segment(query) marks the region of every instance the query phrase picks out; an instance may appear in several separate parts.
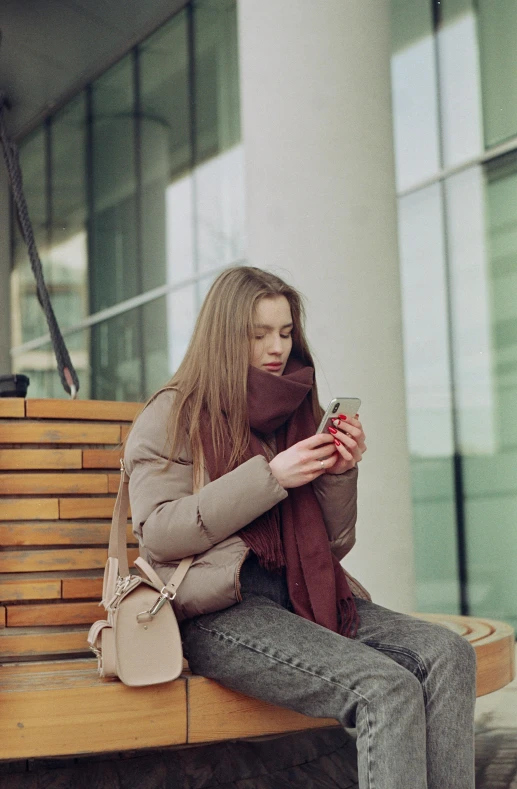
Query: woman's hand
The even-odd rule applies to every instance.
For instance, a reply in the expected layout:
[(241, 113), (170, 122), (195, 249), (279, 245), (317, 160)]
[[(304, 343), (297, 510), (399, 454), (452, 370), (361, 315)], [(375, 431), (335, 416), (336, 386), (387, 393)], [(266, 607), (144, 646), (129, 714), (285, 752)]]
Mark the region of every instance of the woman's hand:
[(334, 427), (329, 427), (330, 433), (334, 439), (339, 456), (335, 463), (326, 471), (330, 474), (341, 474), (355, 467), (361, 460), (363, 455), (367, 448), (365, 442), (365, 435), (361, 423), (358, 418), (353, 418), (341, 415), (331, 420)]
[(341, 456), (334, 441), (334, 437), (328, 433), (323, 433), (314, 435), (295, 444), (277, 455), (270, 462), (271, 471), (281, 486), (285, 488), (295, 488), (311, 482), (334, 466), (337, 462), (341, 462)]

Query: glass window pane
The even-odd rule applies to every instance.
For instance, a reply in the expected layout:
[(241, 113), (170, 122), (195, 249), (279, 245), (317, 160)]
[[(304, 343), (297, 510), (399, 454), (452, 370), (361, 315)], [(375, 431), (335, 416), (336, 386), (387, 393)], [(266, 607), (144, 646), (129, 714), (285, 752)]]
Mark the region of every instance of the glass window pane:
[(391, 64), (394, 135), (397, 186), (398, 190), (404, 190), (424, 179), (434, 175), (440, 167), (436, 61), (430, 0), (392, 0), (392, 20), (393, 52)]
[(204, 0), (194, 5), (195, 47), (194, 81), (195, 103), (195, 147), (197, 168), (195, 172), (196, 220), (196, 246), (198, 271), (231, 264), (243, 258), (245, 248), (243, 207), (244, 202), (243, 151), (240, 142), (240, 125), (236, 9), (234, 0)]
[(49, 260), (49, 279), (50, 293), (55, 314), (62, 329), (76, 323), (88, 315), (87, 268), (87, 224), (85, 156), (86, 135), (85, 124), (85, 97), (83, 93), (52, 119), (51, 132), (51, 216)]
[(473, 167), (448, 179), (446, 183), (447, 229), (453, 330), (454, 376), (455, 402), (457, 410), (457, 426), (458, 450), (464, 455), (492, 453), (495, 445), (494, 365), (492, 347), (492, 328), (490, 322), (490, 288), (486, 250), (485, 195), (484, 176), (480, 167)]
[(181, 362), (191, 336), (197, 312), (195, 286), (191, 285), (96, 325), (92, 327), (93, 393), (94, 399), (142, 401), (168, 381)]
[(192, 236), (193, 209), (190, 170), (192, 166), (191, 123), (190, 111), (187, 12), (183, 10), (142, 45), (140, 53), (140, 136), (142, 183), (142, 255), (144, 286), (146, 290), (167, 283), (191, 276), (194, 268)]
[(444, 166), (452, 166), (470, 159), (481, 153), (483, 148), (479, 54), (477, 35), (477, 20), (472, 0), (449, 0), (439, 6), (442, 10), (441, 24), (437, 36), (440, 76), (440, 108), (442, 131), (442, 146)]
[(127, 56), (93, 84), (92, 172), (93, 212), (90, 223), (90, 311), (96, 312), (133, 296), (141, 291), (137, 251), (136, 169), (135, 160), (135, 125), (133, 91), (133, 62), (131, 56)]
[(424, 611), (458, 612), (458, 598), (455, 502), (453, 479), (453, 433), (448, 328), (442, 193), (439, 184), (403, 197), (399, 203), (399, 229), (409, 440), (411, 458), (418, 609)]
[(479, 30), (485, 134), (485, 146), (489, 147), (501, 142), (517, 133), (517, 49), (516, 45), (517, 25), (517, 5), (514, 0), (498, 0), (498, 2), (478, 2)]
[[(482, 437), (474, 438), (476, 426), (472, 413), (464, 443), (464, 482), (465, 486), (469, 591), (472, 613), (506, 620), (517, 626), (517, 532), (515, 528), (515, 514), (517, 507), (517, 487), (515, 471), (517, 467), (517, 304), (514, 296), (517, 291), (517, 220), (515, 209), (517, 202), (517, 160), (513, 155), (495, 163), (487, 171), (486, 204), (487, 264), (478, 266), (471, 274), (478, 297), (470, 299), (470, 321), (481, 359), (474, 361), (475, 344), (471, 341), (467, 343), (464, 355), (470, 363), (471, 396), (477, 397), (478, 411), (477, 429)], [(457, 188), (457, 201), (465, 200), (468, 190), (473, 194), (472, 185)], [(468, 230), (477, 234), (474, 228), (482, 210), (478, 210), (471, 218)], [(467, 267), (457, 287), (465, 286), (468, 275)], [(479, 378), (479, 391), (475, 392), (475, 374)]]
[(170, 376), (176, 371), (182, 360), (189, 343), (194, 326), (197, 312), (196, 295), (196, 290), (193, 285), (167, 295), (167, 314), (168, 324), (167, 328), (168, 340), (168, 353)]
[(91, 332), (92, 380), (92, 393), (93, 399), (106, 400), (141, 401), (145, 399), (142, 365), (144, 328), (142, 318), (142, 308), (138, 308), (114, 317), (92, 327)]

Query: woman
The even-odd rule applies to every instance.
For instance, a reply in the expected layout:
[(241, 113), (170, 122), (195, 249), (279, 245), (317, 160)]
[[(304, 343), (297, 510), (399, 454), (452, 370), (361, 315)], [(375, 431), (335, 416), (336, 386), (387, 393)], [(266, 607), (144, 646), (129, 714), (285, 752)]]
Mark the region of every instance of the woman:
[[(175, 601), (191, 669), (238, 691), (313, 716), (334, 718), (357, 731), (359, 786), (364, 789), (474, 789), (473, 742), (473, 711), (475, 696), (475, 653), (467, 641), (443, 628), (377, 606), (339, 565), (355, 541), (357, 467), (367, 447), (360, 419), (338, 415), (327, 433), (314, 435), (321, 414), (311, 355), (304, 334), (300, 294), (276, 276), (252, 267), (227, 269), (218, 277), (204, 301), (187, 354), (169, 386), (153, 397), (137, 420), (126, 444), (125, 463), (129, 476), (134, 529), (142, 550), (165, 582), (182, 556), (197, 555)], [(205, 479), (200, 490), (193, 483)]]

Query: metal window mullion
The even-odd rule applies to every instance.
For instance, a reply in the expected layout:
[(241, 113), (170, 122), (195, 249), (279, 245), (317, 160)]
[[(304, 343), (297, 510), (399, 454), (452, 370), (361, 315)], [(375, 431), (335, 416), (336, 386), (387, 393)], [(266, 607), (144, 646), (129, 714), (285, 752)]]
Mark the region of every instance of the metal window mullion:
[[(143, 291), (143, 192), (142, 169), (142, 126), (140, 56), (139, 46), (134, 48), (132, 61), (133, 67), (133, 118), (134, 138), (133, 142), (135, 177), (135, 192), (136, 258), (137, 274), (136, 278), (137, 290), (140, 295)], [(145, 327), (143, 317), (143, 309), (138, 309), (136, 314), (137, 332), (136, 342), (138, 355), (140, 362), (140, 397), (147, 397), (146, 374), (144, 355), (144, 335)]]
[(460, 615), (469, 615), (470, 611), (468, 580), (468, 568), (465, 503), (464, 464), (461, 448), (461, 442), (458, 413), (459, 409), (456, 393), (456, 382), (457, 376), (455, 359), (454, 334), (454, 314), (452, 288), (451, 259), (448, 226), (447, 197), (444, 182), (440, 186), (445, 245), (446, 309), (449, 371), (451, 402), (451, 417), (453, 437), (453, 477), (454, 507), (456, 519), (457, 556), (458, 570)]
[[(52, 287), (54, 283), (54, 275), (50, 252), (53, 239), (53, 234), (52, 230), (53, 220), (52, 155), (52, 116), (46, 119), (44, 126), (44, 151), (45, 193), (46, 209), (45, 224), (46, 260), (47, 264), (44, 270), (44, 276), (52, 298)], [(50, 376), (50, 396), (54, 396), (53, 376)]]
[[(456, 365), (455, 361), (451, 258), (448, 228), (447, 196), (445, 180), (441, 179), (439, 184), (444, 234), (444, 262), (446, 285), (446, 313), (449, 377), (453, 447), (453, 483), (457, 552), (460, 614), (465, 615), (469, 614), (468, 579), (468, 569), (466, 547), (465, 499), (463, 466), (458, 419), (458, 406), (456, 394)], [(439, 161), (444, 173), (444, 137), (443, 116), (441, 100), (441, 90), (442, 80), (438, 35), (442, 19), (442, 9), (439, 0), (432, 0), (433, 26), (433, 46), (436, 76), (436, 92), (438, 129)]]
[[(92, 269), (94, 244), (95, 224), (94, 195), (94, 158), (93, 154), (94, 132), (93, 88), (90, 83), (86, 88), (85, 94), (86, 104), (86, 138), (85, 163), (86, 171), (85, 175), (86, 197), (87, 262), (87, 284), (88, 288), (87, 299), (87, 306), (88, 314), (91, 315), (92, 305)], [(88, 340), (90, 367), (92, 367), (94, 353), (93, 332), (90, 332)], [(91, 399), (96, 399), (96, 389), (97, 375), (91, 375), (90, 390)]]
[[(198, 158), (197, 109), (197, 91), (195, 45), (195, 12), (194, 3), (190, 2), (186, 9), (187, 19), (187, 58), (189, 123), (189, 133), (192, 188), (191, 192), (192, 200), (193, 266), (194, 274), (199, 274), (199, 252), (197, 183), (196, 170)], [(197, 282), (195, 290), (196, 312), (200, 309), (201, 304), (199, 282)]]
[(452, 176), (474, 167), (484, 165), (513, 152), (517, 151), (517, 136), (515, 136), (496, 147), (482, 153), (464, 162), (442, 169), (434, 175), (422, 180), (411, 186), (397, 192), (397, 197), (402, 198), (418, 191), (445, 180)]

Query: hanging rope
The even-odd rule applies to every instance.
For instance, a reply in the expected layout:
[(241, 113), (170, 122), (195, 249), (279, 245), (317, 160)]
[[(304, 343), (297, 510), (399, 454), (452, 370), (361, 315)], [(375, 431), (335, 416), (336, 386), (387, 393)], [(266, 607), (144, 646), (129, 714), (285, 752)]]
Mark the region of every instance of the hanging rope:
[(61, 382), (66, 392), (75, 398), (79, 389), (79, 379), (72, 363), (52, 307), (49, 295), (44, 278), (41, 262), (38, 252), (23, 190), (22, 176), (17, 146), (8, 136), (4, 119), (4, 109), (10, 107), (6, 93), (0, 89), (0, 139), (3, 149), (4, 157), (19, 222), (21, 233), (27, 247), (31, 266), (36, 282), (38, 300), (45, 314), (56, 359)]

